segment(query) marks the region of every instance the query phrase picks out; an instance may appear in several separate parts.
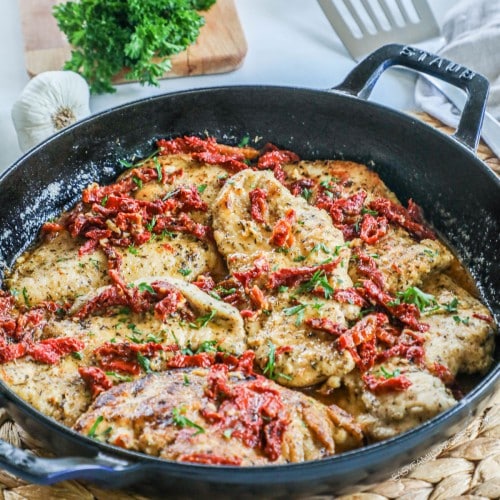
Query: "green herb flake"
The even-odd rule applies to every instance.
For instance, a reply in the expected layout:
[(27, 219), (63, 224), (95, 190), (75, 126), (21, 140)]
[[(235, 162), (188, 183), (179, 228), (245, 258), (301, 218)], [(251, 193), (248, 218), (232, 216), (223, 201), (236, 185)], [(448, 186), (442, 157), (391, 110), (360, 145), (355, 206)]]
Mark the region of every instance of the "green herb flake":
[(150, 364), (150, 360), (139, 352), (137, 354), (137, 359), (139, 364), (144, 371), (148, 374), (152, 372)]
[(187, 268), (182, 267), (182, 268), (179, 269), (179, 272), (181, 275), (186, 277), (187, 276), (192, 272), (192, 270)]
[(203, 316), (196, 318), (196, 319), (194, 323), (192, 322), (188, 325), (192, 328), (199, 329), (204, 327), (216, 316), (217, 312), (216, 310), (211, 310), (209, 313)]
[(184, 374), (183, 377), (183, 385), (186, 386), (190, 385), (190, 381), (187, 374)]
[(156, 293), (150, 284), (145, 282), (142, 282), (138, 284), (138, 287), (139, 291), (144, 292), (146, 291), (154, 295), (156, 295)]
[(139, 251), (138, 250), (135, 246), (131, 245), (129, 245), (128, 249), (127, 249), (129, 253), (134, 255), (138, 255)]
[(129, 382), (133, 380), (134, 379), (130, 376), (126, 376), (113, 371), (105, 371), (106, 375), (112, 377), (121, 382)]
[(244, 136), (238, 144), (238, 147), (243, 148), (247, 146), (249, 144), (250, 138), (247, 134), (246, 136)]
[(130, 162), (126, 160), (120, 159), (119, 162), (119, 164), (125, 168), (129, 169), (134, 167), (133, 163)]
[(104, 417), (99, 415), (91, 427), (87, 434), (88, 437), (95, 438), (97, 429), (100, 424), (104, 419)]
[(295, 325), (297, 326), (301, 324), (304, 318), (304, 313), (306, 307), (308, 307), (304, 304), (298, 304), (298, 305), (283, 309), (282, 313), (288, 316), (297, 315), (296, 322), (295, 320)]
[(205, 432), (204, 428), (184, 416), (185, 410), (183, 407), (179, 408), (174, 407), (172, 410), (172, 419), (175, 425), (182, 428), (187, 427), (191, 427), (197, 429), (195, 435), (200, 434)]
[(153, 161), (154, 161), (155, 168), (157, 173), (157, 178), (158, 182), (161, 182), (163, 178), (162, 167), (158, 159), (158, 158), (155, 157)]
[[(411, 286), (403, 292), (397, 292), (397, 299), (405, 303), (409, 304), (413, 304), (417, 306), (420, 311), (422, 311), (427, 308), (436, 306), (437, 304), (435, 297), (432, 295), (424, 292), (415, 286)], [(389, 305), (397, 305), (397, 301), (393, 301), (394, 304), (390, 303)]]
[(457, 308), (459, 304), (458, 300), (455, 296), (449, 303), (445, 304), (442, 305), (443, 309), (448, 313), (457, 312)]
[(72, 357), (77, 360), (82, 360), (83, 358), (82, 353), (78, 351), (75, 351), (71, 353)]
[(202, 194), (205, 190), (207, 188), (207, 184), (201, 184), (203, 185), (199, 185), (197, 189), (198, 193)]
[(133, 175), (132, 180), (140, 190), (143, 186), (143, 181), (139, 178), (134, 176)]
[(23, 298), (26, 306), (29, 307), (30, 307), (30, 299), (27, 288), (25, 287), (23, 287), (22, 292)]
[(380, 371), (385, 379), (388, 379), (396, 377), (400, 375), (400, 369), (398, 368), (393, 371), (394, 372), (389, 372), (382, 364), (380, 367)]

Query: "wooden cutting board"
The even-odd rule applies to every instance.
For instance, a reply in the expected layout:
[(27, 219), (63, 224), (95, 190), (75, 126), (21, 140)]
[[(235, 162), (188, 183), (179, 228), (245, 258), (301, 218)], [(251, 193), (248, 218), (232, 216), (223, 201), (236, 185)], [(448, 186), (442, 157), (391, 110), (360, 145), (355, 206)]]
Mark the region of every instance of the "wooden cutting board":
[[(196, 42), (183, 52), (171, 58), (172, 64), (172, 71), (164, 74), (162, 78), (227, 72), (238, 68), (242, 63), (247, 51), (247, 45), (233, 0), (217, 0), (208, 12), (202, 13), (207, 23), (201, 29), (200, 35)], [(60, 70), (66, 60), (70, 58), (70, 47), (64, 34), (60, 31), (52, 14), (52, 7), (62, 0), (19, 0), (23, 35), (26, 68), (30, 76), (34, 76), (42, 72), (50, 70)], [(124, 78), (117, 78), (115, 83), (122, 83)]]

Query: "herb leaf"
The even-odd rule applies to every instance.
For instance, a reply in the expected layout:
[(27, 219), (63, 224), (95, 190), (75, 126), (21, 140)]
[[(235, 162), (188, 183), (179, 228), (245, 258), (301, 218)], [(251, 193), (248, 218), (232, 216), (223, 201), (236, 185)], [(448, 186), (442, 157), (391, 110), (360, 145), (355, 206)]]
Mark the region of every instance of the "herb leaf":
[(192, 427), (198, 430), (194, 435), (200, 434), (205, 432), (204, 428), (189, 419), (182, 414), (186, 411), (181, 407), (180, 409), (175, 406), (172, 410), (172, 417), (174, 424), (180, 427)]
[(81, 0), (61, 3), (53, 7), (53, 14), (61, 31), (65, 34), (73, 47), (71, 59), (66, 62), (64, 68), (78, 72), (87, 80), (92, 93), (115, 92), (111, 79), (126, 67), (130, 69), (125, 78), (131, 80), (137, 80), (142, 84), (158, 86), (158, 79), (172, 66), (168, 57), (182, 51), (196, 40), (205, 19), (196, 11), (208, 9), (216, 0), (149, 0), (145, 2), (138, 0)]

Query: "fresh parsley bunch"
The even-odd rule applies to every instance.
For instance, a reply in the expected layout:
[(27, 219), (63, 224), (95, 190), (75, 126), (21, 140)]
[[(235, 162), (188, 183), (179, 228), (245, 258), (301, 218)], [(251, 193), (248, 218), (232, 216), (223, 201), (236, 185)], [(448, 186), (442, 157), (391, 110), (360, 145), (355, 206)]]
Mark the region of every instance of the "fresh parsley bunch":
[(216, 0), (78, 0), (55, 5), (53, 12), (59, 27), (65, 34), (73, 47), (71, 59), (66, 62), (64, 68), (80, 73), (88, 82), (93, 93), (115, 92), (111, 79), (123, 70), (127, 68), (126, 79), (137, 80), (143, 84), (158, 85), (158, 79), (166, 71), (171, 70), (171, 63), (168, 57), (182, 51), (196, 40), (205, 19), (197, 12), (209, 8)]

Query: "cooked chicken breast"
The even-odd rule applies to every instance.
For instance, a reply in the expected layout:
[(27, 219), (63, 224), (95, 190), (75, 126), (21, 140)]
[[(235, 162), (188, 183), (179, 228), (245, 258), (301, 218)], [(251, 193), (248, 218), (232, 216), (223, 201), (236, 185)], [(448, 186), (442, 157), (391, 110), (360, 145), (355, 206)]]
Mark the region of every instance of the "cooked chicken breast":
[[(267, 369), (273, 350), (277, 350), (273, 360), (279, 383), (293, 387), (304, 387), (327, 380), (331, 387), (339, 386), (342, 375), (355, 368), (349, 352), (339, 353), (333, 346), (333, 337), (316, 332), (305, 323), (310, 318), (327, 317), (342, 326), (346, 326), (346, 316), (355, 318), (360, 310), (357, 306), (340, 304), (328, 296), (328, 300), (304, 292), (304, 285), (286, 292), (271, 290), (268, 280), (273, 271), (278, 273), (285, 268), (295, 270), (309, 266), (318, 266), (325, 262), (339, 261), (329, 276), (324, 275), (323, 285), (334, 289), (350, 287), (352, 283), (346, 270), (350, 252), (344, 242), (342, 233), (334, 227), (326, 213), (309, 205), (303, 198), (295, 197), (275, 179), (272, 173), (247, 170), (236, 175), (224, 186), (214, 204), (214, 236), (220, 251), (225, 257), (231, 273), (248, 273), (255, 261), (264, 262), (268, 271), (257, 281), (267, 298), (266, 310), (246, 320), (249, 347), (255, 350), (258, 362), (262, 369)], [(289, 244), (277, 246), (273, 239), (273, 228), (291, 212), (295, 213), (289, 225)], [(261, 221), (255, 219), (253, 214), (252, 195), (258, 189), (266, 198)]]
[[(195, 368), (187, 370), (176, 370), (151, 375), (134, 382), (121, 384), (101, 395), (74, 425), (74, 430), (112, 444), (172, 460), (234, 465), (263, 465), (271, 463), (284, 463), (323, 458), (334, 453), (337, 447), (345, 449), (359, 443), (362, 434), (349, 417), (338, 409), (332, 409), (299, 392), (288, 390), (262, 377), (256, 377), (240, 370), (225, 372)], [(214, 380), (215, 372), (224, 385), (225, 398), (218, 399)]]
[(440, 379), (410, 363), (397, 358), (393, 358), (382, 365), (376, 365), (370, 372), (378, 375), (385, 374), (394, 374), (397, 369), (412, 383), (409, 387), (401, 391), (391, 391), (376, 393), (369, 391), (357, 370), (345, 377), (344, 381), (347, 392), (345, 399), (338, 401), (342, 407), (356, 416), (356, 420), (369, 438), (377, 441), (389, 438), (406, 431), (426, 421), (456, 404), (456, 400)]
[(388, 188), (377, 174), (366, 166), (355, 162), (338, 160), (321, 160), (317, 161), (302, 161), (297, 164), (293, 164), (284, 166), (284, 170), (287, 176), (287, 181), (292, 182), (300, 180), (305, 178), (314, 180), (318, 184), (325, 182), (329, 182), (333, 179), (336, 182), (347, 181), (342, 183), (342, 188), (344, 195), (350, 195), (355, 193), (360, 190), (364, 190), (367, 194), (367, 202), (380, 197), (385, 197), (390, 199), (395, 202), (398, 201), (394, 193)]
[[(234, 354), (241, 354), (246, 348), (246, 337), (241, 316), (237, 310), (229, 305), (214, 299), (191, 284), (167, 277), (157, 278), (147, 278), (136, 283), (143, 286), (160, 280), (171, 285), (182, 294), (194, 316), (191, 322), (175, 313), (161, 320), (152, 313), (135, 314), (121, 307), (111, 315), (94, 315), (79, 321), (75, 319), (54, 320), (45, 325), (37, 340), (58, 337), (70, 337), (83, 341), (85, 346), (76, 357), (69, 355), (56, 364), (44, 364), (35, 362), (27, 357), (0, 365), (0, 376), (17, 394), (43, 413), (71, 426), (78, 416), (87, 408), (91, 401), (91, 394), (78, 372), (78, 368), (96, 364), (95, 350), (107, 343), (116, 346), (127, 344), (143, 345), (151, 343), (191, 350), (195, 352), (199, 349), (214, 351), (218, 349)], [(178, 350), (158, 350), (149, 360), (149, 368), (154, 371), (165, 370), (168, 361)], [(85, 297), (81, 297), (73, 307), (73, 313), (77, 313), (84, 304), (107, 289), (102, 288)], [(129, 373), (104, 367), (105, 370), (113, 372), (110, 378), (115, 383), (132, 377)], [(144, 369), (139, 370), (144, 374)]]
[[(421, 286), (425, 279), (434, 274), (447, 268), (453, 260), (453, 256), (445, 246), (437, 240), (427, 239), (418, 242), (410, 236), (406, 230), (398, 227), (390, 227), (386, 235), (373, 245), (368, 245), (357, 239), (351, 242), (352, 248), (359, 247), (365, 253), (373, 258), (383, 278), (386, 290), (394, 294), (399, 291), (403, 291), (412, 286)], [(364, 278), (359, 272), (357, 266), (350, 266), (350, 275), (354, 282)]]
[(438, 310), (425, 315), (422, 320), (430, 326), (429, 330), (425, 333), (425, 351), (427, 363), (437, 363), (443, 365), (449, 369), (452, 375), (459, 373), (485, 373), (491, 365), (493, 358), (495, 330), (493, 318), (487, 309), (476, 299), (452, 281), (448, 276), (442, 274), (428, 280), (423, 287), (424, 292), (432, 295), (441, 306)]
[[(19, 291), (18, 298), (21, 303), (28, 297), (31, 306), (46, 300), (51, 300), (61, 302), (72, 301), (76, 298), (110, 282), (107, 272), (107, 260), (100, 248), (89, 254), (79, 256), (78, 251), (82, 242), (73, 238), (64, 230), (20, 258), (14, 267), (6, 282), (9, 289)], [(223, 276), (225, 267), (213, 243), (208, 241), (201, 241), (190, 235), (178, 233), (170, 237), (156, 239), (133, 249), (116, 248), (117, 253), (122, 257), (121, 273), (126, 282), (131, 282), (143, 276), (166, 275), (191, 281), (201, 274), (211, 272), (216, 276)]]

